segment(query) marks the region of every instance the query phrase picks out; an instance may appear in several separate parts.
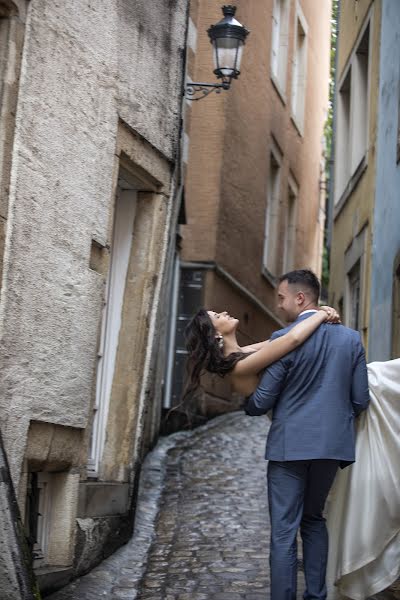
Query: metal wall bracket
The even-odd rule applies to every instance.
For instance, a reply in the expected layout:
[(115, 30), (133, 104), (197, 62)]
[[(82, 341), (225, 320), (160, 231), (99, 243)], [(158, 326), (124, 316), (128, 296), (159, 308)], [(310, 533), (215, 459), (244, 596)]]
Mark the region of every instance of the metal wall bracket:
[(230, 90), (230, 82), (225, 81), (221, 83), (210, 83), (192, 82), (186, 84), (185, 92), (185, 96), (187, 100), (194, 101), (200, 100), (204, 98), (214, 91), (218, 94), (223, 90)]

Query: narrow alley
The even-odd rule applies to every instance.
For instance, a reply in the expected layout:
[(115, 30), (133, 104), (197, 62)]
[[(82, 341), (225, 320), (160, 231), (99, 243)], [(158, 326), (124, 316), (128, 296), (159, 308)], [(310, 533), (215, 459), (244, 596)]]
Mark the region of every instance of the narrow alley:
[[(141, 600), (240, 600), (265, 600), (268, 588), (268, 524), (265, 479), (266, 465), (263, 455), (268, 422), (265, 418), (248, 418), (239, 412), (213, 419), (205, 426), (188, 433), (179, 433), (163, 439), (146, 460), (134, 536), (128, 544), (86, 576), (51, 596), (51, 600), (94, 600), (98, 598)], [(165, 478), (165, 485), (162, 491), (153, 535), (151, 522), (154, 516), (161, 482)], [(298, 598), (301, 598), (303, 588), (300, 582)]]
[[(366, 467), (344, 473), (361, 475), (335, 504), (337, 544), (332, 534), (329, 577), (357, 600), (400, 600), (400, 470), (399, 421), (400, 375), (400, 68), (400, 0), (255, 0), (224, 5), (217, 0), (0, 0), (0, 480), (3, 490), (0, 518), (0, 600), (270, 600), (269, 527), (265, 450), (270, 421), (265, 417), (249, 418), (241, 408), (246, 397), (258, 388), (262, 371), (299, 344), (296, 332), (281, 352), (261, 343), (288, 324), (328, 303), (339, 315), (352, 344), (325, 345), (334, 354), (298, 358), (303, 378), (290, 419), (276, 413), (285, 452), (270, 457), (303, 460), (354, 458), (356, 416), (369, 404), (365, 362), (381, 364), (391, 401), (377, 391), (375, 408), (389, 412), (366, 427), (369, 442)], [(323, 572), (326, 538), (319, 507), (316, 530), (304, 554), (309, 588), (318, 580), (313, 598), (324, 596)], [(286, 583), (273, 582), (274, 594), (302, 600), (305, 588), (301, 543), (296, 587), (296, 568), (282, 567), (280, 538), (272, 554)], [(285, 520), (295, 524), (284, 503), (293, 497), (278, 485)], [(292, 432), (300, 432), (308, 449), (302, 451)], [(195, 430), (186, 430), (186, 402)], [(307, 378), (306, 363), (322, 377)], [(354, 388), (362, 389), (363, 402), (353, 399)], [(317, 478), (320, 497), (326, 473)], [(308, 520), (304, 517), (302, 532), (307, 541)], [(345, 508), (355, 498), (354, 511)]]
[[(233, 413), (216, 418), (192, 432), (180, 432), (162, 439), (145, 461), (142, 474), (134, 535), (129, 542), (91, 572), (49, 597), (49, 600), (96, 600), (103, 597), (111, 600), (267, 600), (269, 591), (268, 558), (269, 527), (266, 488), (266, 463), (264, 459), (264, 446), (269, 421), (265, 418), (249, 418), (241, 413)], [(395, 585), (392, 589), (377, 595), (372, 600), (399, 600), (400, 591)], [(300, 570), (297, 596), (300, 600), (304, 591), (303, 576)]]

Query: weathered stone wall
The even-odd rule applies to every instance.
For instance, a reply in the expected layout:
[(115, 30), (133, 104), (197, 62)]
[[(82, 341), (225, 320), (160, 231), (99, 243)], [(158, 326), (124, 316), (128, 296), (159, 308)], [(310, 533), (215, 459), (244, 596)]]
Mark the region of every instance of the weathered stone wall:
[[(169, 159), (173, 158), (177, 140), (181, 59), (185, 19), (185, 1), (173, 5), (158, 1), (157, 7), (144, 3), (115, 2), (81, 3), (51, 3), (35, 0), (31, 3), (27, 23), (14, 148), (10, 203), (1, 316), (2, 411), (6, 442), (13, 474), (17, 484), (30, 418), (84, 428), (88, 419), (102, 290), (102, 286), (88, 266), (91, 237), (108, 240), (116, 137), (118, 118), (122, 118)], [(171, 28), (165, 28), (166, 16)]]
[[(160, 206), (153, 205), (154, 218), (142, 235), (148, 237), (147, 276), (139, 283), (144, 288), (141, 341), (134, 364), (137, 406), (132, 410), (129, 393), (120, 407), (120, 421), (126, 413), (127, 424), (108, 439), (105, 475), (112, 481), (121, 457), (114, 448), (123, 447), (124, 477), (116, 476), (122, 486), (131, 485), (128, 501), (133, 501), (136, 470), (142, 458), (143, 434), (147, 422), (146, 434), (155, 438), (160, 411), (161, 368), (154, 369), (154, 349), (164, 346), (161, 319), (165, 320), (166, 292), (165, 272), (177, 210), (173, 202), (176, 186), (184, 51), (188, 0), (165, 1), (92, 0), (57, 2), (31, 0), (28, 6), (12, 154), (0, 315), (0, 368), (2, 373), (0, 396), (0, 418), (13, 479), (22, 505), (26, 486), (26, 468), (72, 469), (85, 480), (100, 324), (104, 294), (105, 274), (90, 268), (92, 239), (107, 253), (112, 236), (113, 210), (119, 169), (123, 161), (137, 169), (145, 191), (160, 192)], [(86, 511), (78, 529), (79, 558), (75, 568), (82, 571), (126, 538), (122, 535), (103, 551), (116, 519), (125, 531), (133, 512), (128, 504), (120, 516), (97, 516), (98, 528)], [(51, 447), (45, 435), (43, 449), (27, 444), (32, 421), (62, 428), (69, 441), (76, 438), (78, 446), (61, 467), (45, 455), (45, 447)], [(97, 548), (88, 562), (81, 558), (90, 555), (85, 543), (93, 530), (100, 531)], [(133, 140), (131, 154), (128, 143), (121, 143), (121, 136)], [(58, 445), (54, 455), (62, 451), (63, 443)], [(135, 288), (135, 272), (129, 282)]]

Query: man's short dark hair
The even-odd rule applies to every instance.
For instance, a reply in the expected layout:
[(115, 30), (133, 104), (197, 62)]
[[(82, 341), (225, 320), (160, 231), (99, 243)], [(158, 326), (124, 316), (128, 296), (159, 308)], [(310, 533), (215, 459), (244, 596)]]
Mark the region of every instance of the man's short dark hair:
[(287, 273), (283, 275), (279, 278), (279, 282), (287, 281), (289, 284), (293, 284), (304, 288), (308, 290), (314, 301), (317, 303), (320, 295), (320, 290), (321, 288), (320, 283), (316, 275), (309, 269), (299, 269)]

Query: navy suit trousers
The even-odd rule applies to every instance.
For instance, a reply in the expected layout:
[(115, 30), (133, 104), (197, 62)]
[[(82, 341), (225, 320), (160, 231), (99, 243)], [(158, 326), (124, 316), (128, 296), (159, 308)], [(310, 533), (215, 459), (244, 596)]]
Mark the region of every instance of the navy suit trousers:
[(304, 600), (325, 600), (327, 593), (325, 584), (328, 550), (328, 536), (323, 511), (327, 496), (334, 480), (340, 461), (332, 460), (300, 460), (296, 461), (268, 461), (268, 493), (271, 529), (270, 561), (271, 575), (271, 600), (296, 600), (297, 584), (297, 534), (300, 527), (303, 547), (303, 558), (306, 586)]

